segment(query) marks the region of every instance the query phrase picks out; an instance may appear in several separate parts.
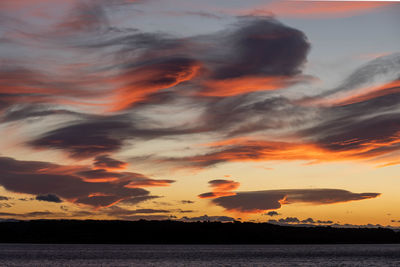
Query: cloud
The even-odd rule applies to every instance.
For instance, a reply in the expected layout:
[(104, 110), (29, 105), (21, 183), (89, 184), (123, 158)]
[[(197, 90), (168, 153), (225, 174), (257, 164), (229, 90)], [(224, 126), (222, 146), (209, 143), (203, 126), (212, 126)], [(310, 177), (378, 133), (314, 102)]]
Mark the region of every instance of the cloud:
[(284, 192), (280, 191), (257, 191), (253, 192), (238, 192), (234, 195), (229, 196), (225, 196), (213, 199), (212, 202), (214, 204), (222, 207), (229, 211), (250, 212), (261, 212), (267, 210), (275, 209), (279, 209), (286, 196)]
[[(111, 206), (121, 201), (127, 201), (133, 203), (137, 203), (156, 197), (149, 195), (149, 191), (137, 187), (133, 188), (128, 185), (137, 178), (135, 177), (129, 177), (116, 181), (88, 182), (82, 175), (82, 168), (86, 168), (79, 166), (64, 166), (46, 162), (34, 161), (20, 161), (12, 158), (0, 157), (0, 184), (7, 190), (14, 192), (38, 195), (40, 199), (55, 200), (54, 195), (77, 204), (84, 204), (95, 207), (102, 207)], [(140, 177), (143, 185), (146, 178), (142, 174)], [(148, 178), (152, 184), (157, 180)]]
[(181, 200), (180, 202), (183, 204), (191, 204), (195, 203), (195, 201), (187, 200)]
[(225, 38), (225, 43), (226, 51), (220, 64), (212, 64), (212, 73), (211, 78), (204, 83), (205, 87), (200, 94), (206, 96), (215, 96), (220, 97), (237, 95), (257, 91), (264, 91), (281, 89), (303, 81), (308, 81), (307, 77), (299, 75), (302, 67), (305, 62), (308, 51), (310, 47), (306, 37), (301, 31), (288, 27), (273, 19), (265, 18), (242, 18)]
[[(56, 24), (56, 30), (48, 32), (47, 36), (37, 33), (25, 36), (30, 41), (43, 40), (53, 49), (65, 48), (82, 60), (78, 62), (69, 62), (61, 66), (50, 66), (39, 69), (14, 66), (4, 71), (5, 102), (12, 105), (7, 107), (3, 121), (59, 115), (72, 116), (80, 119), (67, 122), (35, 137), (28, 144), (38, 149), (59, 149), (67, 152), (72, 158), (83, 159), (105, 155), (119, 151), (132, 139), (144, 139), (187, 136), (195, 134), (219, 132), (221, 128), (217, 123), (216, 108), (228, 115), (227, 106), (217, 107), (220, 99), (230, 96), (246, 95), (251, 92), (280, 89), (309, 80), (301, 74), (310, 46), (305, 35), (300, 31), (289, 27), (269, 17), (241, 18), (226, 30), (212, 34), (183, 38), (161, 33), (145, 33), (133, 28), (125, 29), (114, 27), (110, 14), (116, 10), (106, 1), (77, 4), (64, 21)], [(156, 123), (142, 116), (142, 110), (154, 103), (164, 104), (165, 99), (177, 98), (186, 100), (190, 106), (197, 102), (199, 110), (207, 109), (204, 118), (212, 114), (209, 119), (199, 120), (201, 125), (194, 125), (198, 122), (155, 128)], [(233, 112), (225, 126), (237, 134), (251, 128), (247, 125), (233, 126), (244, 113)], [(255, 114), (261, 119), (261, 110), (253, 111), (255, 106), (244, 106), (248, 115)], [(103, 109), (102, 115), (80, 113), (82, 106), (98, 114)], [(50, 70), (63, 69), (54, 75)], [(60, 103), (69, 108), (59, 108)], [(238, 86), (237, 90), (232, 90), (233, 85)], [(19, 88), (10, 89), (10, 85)], [(104, 62), (104, 58), (111, 59)]]
[(330, 220), (323, 221), (325, 220), (317, 220), (317, 223), (320, 224), (331, 224), (334, 222)]
[(271, 216), (271, 217), (280, 215), (278, 212), (274, 211), (270, 211), (266, 213), (266, 215)]
[(241, 184), (232, 180), (216, 179), (217, 180), (212, 180), (208, 182), (213, 191), (211, 192), (201, 194), (197, 197), (202, 198), (213, 198), (233, 195), (236, 194), (230, 191), (237, 189), (240, 185)]
[(35, 212), (17, 213), (10, 213), (0, 212), (0, 217), (15, 218), (21, 219), (38, 218), (47, 218), (64, 216), (67, 214), (63, 213), (56, 213), (48, 211), (33, 211)]
[(208, 182), (211, 188), (216, 191), (231, 191), (237, 189), (240, 185), (240, 183), (232, 180), (216, 179), (217, 180), (212, 180)]
[(66, 20), (61, 23), (57, 25), (57, 30), (59, 34), (63, 34), (81, 32), (88, 33), (102, 31), (106, 30), (110, 26), (106, 12), (104, 8), (107, 1), (97, 1), (99, 2), (93, 1), (86, 2), (80, 1), (75, 3), (75, 7), (70, 11), (70, 16)]
[(216, 222), (214, 221), (225, 222), (231, 222), (235, 221), (235, 219), (231, 217), (227, 216), (214, 216), (202, 215), (204, 216), (192, 217), (187, 217), (185, 216), (180, 219), (180, 220), (190, 222), (205, 221), (209, 221)]
[(12, 203), (0, 203), (0, 208), (10, 208), (15, 204)]
[(178, 85), (183, 82), (189, 81), (195, 77), (201, 67), (198, 61), (188, 58), (163, 58), (145, 63), (143, 63), (138, 67), (130, 67), (116, 79), (123, 81), (125, 85), (117, 90), (117, 99), (115, 102), (115, 106), (111, 111), (116, 111), (126, 109), (136, 103), (146, 99), (152, 93)]
[(209, 149), (198, 154), (182, 157), (154, 158), (157, 162), (200, 169), (227, 162), (246, 161), (307, 161), (314, 163), (332, 161), (356, 161), (383, 162), (382, 167), (386, 164), (396, 164), (397, 159), (389, 160), (399, 149), (398, 135), (399, 129), (398, 125), (399, 79), (400, 75), (398, 71), (400, 63), (398, 54), (391, 54), (371, 61), (355, 71), (336, 88), (330, 89), (314, 97), (295, 100), (282, 96), (263, 94), (256, 95), (248, 94), (208, 100), (204, 103), (206, 108), (199, 121), (203, 122), (207, 133), (214, 133), (218, 135), (219, 141), (204, 145)]
[[(137, 209), (133, 210), (125, 209), (117, 206), (113, 206), (103, 210), (102, 212), (108, 216), (114, 217), (115, 218), (132, 220), (136, 216), (149, 216), (146, 214), (159, 214), (156, 216), (160, 216), (160, 214), (164, 214), (169, 213), (172, 211), (161, 209)], [(137, 214), (141, 214), (142, 215), (137, 215)]]
[(79, 117), (83, 118), (88, 117), (91, 117), (87, 114), (81, 113), (52, 107), (51, 105), (31, 104), (33, 105), (24, 105), (21, 107), (15, 107), (12, 109), (8, 109), (3, 115), (1, 121), (5, 123), (18, 121), (30, 119), (31, 120), (39, 120), (39, 119), (51, 116), (65, 116), (63, 117), (69, 116), (74, 118)]
[[(237, 139), (233, 139), (232, 142), (229, 140), (220, 143), (213, 146), (214, 150), (206, 154), (192, 156), (181, 158), (175, 158), (165, 159), (166, 162), (171, 162), (179, 160), (189, 166), (196, 168), (208, 167), (227, 162), (262, 161), (271, 161), (284, 160), (288, 161), (301, 160), (316, 160), (327, 161), (338, 160), (336, 155), (325, 149), (321, 148), (316, 145), (311, 143), (308, 144), (285, 142), (259, 141), (255, 140)], [(348, 158), (342, 158), (343, 160)]]
[(341, 18), (349, 17), (378, 10), (383, 7), (389, 7), (394, 3), (384, 2), (348, 1), (349, 2), (331, 1), (271, 1), (269, 4), (257, 6), (252, 9), (237, 11), (235, 11), (241, 14), (264, 15), (270, 15), (273, 13), (280, 17), (300, 18), (307, 19)]
[(70, 153), (72, 157), (79, 158), (85, 158), (95, 156), (101, 154), (117, 151), (122, 147), (123, 141), (117, 138), (117, 131), (125, 129), (129, 127), (129, 124), (119, 121), (94, 121), (96, 122), (80, 123), (53, 130), (36, 139), (29, 143), (35, 147), (41, 148), (45, 147), (50, 148), (65, 149)]
[(196, 211), (194, 210), (181, 210), (181, 209), (177, 211), (180, 213), (191, 213)]
[(299, 76), (295, 78), (280, 76), (276, 77), (251, 77), (231, 78), (223, 80), (214, 80), (208, 81), (204, 84), (205, 88), (200, 94), (201, 96), (218, 97), (222, 97), (233, 96), (252, 92), (263, 91), (271, 91), (289, 87), (296, 84), (309, 82), (313, 78), (306, 76)]
[(129, 188), (147, 187), (168, 186), (176, 181), (172, 180), (166, 180), (152, 179), (144, 175), (139, 173), (129, 172), (110, 172), (106, 170), (102, 169), (91, 169), (87, 170), (81, 171), (74, 173), (79, 176), (83, 181), (92, 183), (109, 182), (115, 182), (117, 181), (125, 183), (124, 187)]
[(303, 203), (315, 205), (322, 205), (340, 203), (352, 201), (369, 199), (378, 197), (380, 193), (352, 193), (352, 192), (340, 189), (290, 189), (286, 190), (272, 190), (258, 191), (238, 192), (234, 195), (228, 196), (224, 196), (212, 199), (212, 203), (216, 205), (224, 208), (229, 211), (234, 211), (246, 213), (258, 213), (263, 212), (266, 210), (270, 210), (279, 209), (283, 205), (299, 203)]
[(197, 16), (208, 19), (219, 19), (217, 20), (224, 18), (221, 16), (210, 12), (200, 11), (166, 11), (164, 13), (170, 16), (175, 16), (173, 17), (180, 16)]
[(247, 76), (291, 76), (299, 73), (301, 67), (305, 60), (309, 47), (306, 37), (301, 31), (288, 27), (271, 18), (248, 18), (238, 22), (238, 26), (227, 38), (232, 47), (232, 62), (224, 61), (223, 65), (216, 69), (213, 75), (217, 80), (237, 78)]
[(333, 224), (333, 221), (329, 220), (323, 221), (325, 220), (316, 220), (310, 217), (306, 219), (300, 219), (296, 217), (285, 217), (287, 218), (282, 218), (278, 220), (270, 220), (267, 222), (280, 225), (292, 225), (294, 224), (300, 226), (317, 226), (322, 224), (335, 226), (331, 224)]
[(166, 216), (168, 215), (132, 215), (128, 216), (125, 216), (124, 219), (125, 220), (135, 221), (140, 220), (169, 220), (174, 219), (174, 216), (170, 215)]
[(373, 97), (365, 97), (374, 93), (378, 94), (384, 92), (386, 88), (389, 89), (394, 86), (395, 86), (400, 76), (400, 71), (398, 70), (400, 66), (400, 53), (393, 53), (378, 57), (359, 67), (344, 79), (338, 87), (327, 90), (321, 93), (314, 98), (312, 98), (308, 101), (314, 104), (325, 105), (345, 105), (367, 100)]
[(235, 193), (233, 192), (208, 192), (206, 193), (205, 193), (198, 195), (198, 197), (203, 199), (210, 198), (215, 198), (225, 196), (235, 195)]
[(315, 222), (313, 218), (308, 218), (300, 221), (302, 222), (300, 223), (307, 223), (314, 224)]
[(144, 178), (131, 178), (129, 183), (125, 185), (126, 188), (130, 188), (147, 187), (160, 187), (169, 186), (170, 184), (175, 182), (174, 180), (170, 180), (164, 179), (165, 180), (157, 179), (159, 180), (154, 179)]
[(75, 121), (66, 126), (60, 127), (54, 130), (49, 131), (35, 138), (27, 143), (28, 145), (38, 149), (60, 149), (68, 153), (69, 156), (75, 159), (83, 159), (101, 156), (107, 154), (121, 150), (128, 141), (132, 139), (149, 139), (165, 137), (178, 136), (196, 133), (197, 129), (174, 127), (159, 127), (149, 126), (153, 123), (149, 122), (147, 127), (146, 123), (141, 123), (139, 118), (133, 118), (127, 114), (122, 115), (102, 116), (97, 116), (83, 120)]
[(287, 217), (284, 219), (279, 219), (279, 222), (282, 223), (300, 223), (299, 219), (295, 217)]
[(93, 165), (97, 168), (111, 170), (116, 170), (125, 169), (127, 165), (127, 163), (112, 158), (108, 155), (100, 155), (95, 158), (94, 161)]
[(58, 203), (62, 203), (63, 201), (56, 195), (50, 194), (46, 194), (48, 195), (40, 195), (36, 196), (36, 198), (34, 199), (41, 201), (51, 202)]
[(138, 196), (127, 198), (121, 201), (120, 203), (125, 204), (133, 205), (150, 200), (158, 198), (160, 198), (160, 196), (155, 196), (148, 195), (144, 196)]

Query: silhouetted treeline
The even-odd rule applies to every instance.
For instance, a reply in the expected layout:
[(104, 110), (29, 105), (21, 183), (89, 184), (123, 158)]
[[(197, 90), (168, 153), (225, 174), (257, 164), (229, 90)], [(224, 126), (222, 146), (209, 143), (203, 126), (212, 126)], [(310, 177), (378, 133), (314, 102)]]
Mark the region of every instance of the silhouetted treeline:
[(247, 223), (235, 222), (231, 223), (209, 222), (152, 221), (106, 221), (84, 220), (34, 220), (32, 221), (0, 222), (0, 243), (87, 243), (152, 244), (282, 244), (291, 244), (302, 243), (306, 244), (325, 243), (400, 243), (400, 233), (387, 228), (347, 228), (321, 227), (304, 227), (280, 226), (267, 223)]

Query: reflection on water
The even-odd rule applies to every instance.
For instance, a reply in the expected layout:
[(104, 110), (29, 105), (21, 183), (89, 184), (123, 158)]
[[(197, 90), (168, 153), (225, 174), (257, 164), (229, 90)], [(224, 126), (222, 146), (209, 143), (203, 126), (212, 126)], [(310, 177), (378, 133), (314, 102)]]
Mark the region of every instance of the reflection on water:
[(400, 266), (400, 245), (264, 245), (64, 245), (60, 244), (54, 245), (32, 244), (0, 244), (0, 266), (133, 266)]

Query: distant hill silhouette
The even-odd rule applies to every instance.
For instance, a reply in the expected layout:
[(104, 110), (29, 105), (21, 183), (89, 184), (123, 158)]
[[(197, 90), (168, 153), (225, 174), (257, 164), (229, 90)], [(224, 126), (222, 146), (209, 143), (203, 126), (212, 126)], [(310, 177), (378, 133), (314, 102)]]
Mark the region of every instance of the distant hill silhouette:
[(0, 222), (0, 243), (89, 243), (147, 244), (314, 244), (323, 243), (327, 244), (342, 243), (400, 243), (400, 233), (387, 228), (336, 228), (327, 226), (315, 227), (303, 227), (281, 226), (267, 223), (231, 222), (233, 223), (210, 222), (151, 221), (142, 220), (136, 221), (65, 220), (34, 220), (30, 221), (8, 221)]

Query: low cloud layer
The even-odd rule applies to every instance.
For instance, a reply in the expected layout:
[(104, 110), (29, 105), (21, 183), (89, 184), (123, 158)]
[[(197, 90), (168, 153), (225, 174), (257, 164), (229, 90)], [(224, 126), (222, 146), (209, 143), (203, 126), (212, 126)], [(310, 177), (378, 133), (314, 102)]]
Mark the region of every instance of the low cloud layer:
[[(6, 189), (13, 192), (37, 195), (36, 200), (60, 203), (64, 199), (74, 203), (87, 205), (95, 207), (101, 207), (110, 206), (121, 201), (141, 202), (153, 198), (148, 191), (139, 187), (154, 186), (163, 186), (168, 185), (174, 181), (171, 180), (158, 180), (152, 179), (140, 174), (126, 172), (124, 173), (109, 173), (104, 170), (100, 170), (102, 175), (90, 177), (84, 173), (98, 172), (98, 169), (92, 171), (89, 167), (75, 166), (64, 166), (46, 162), (34, 161), (21, 161), (5, 157), (0, 157), (0, 184)], [(96, 180), (90, 178), (102, 178), (104, 179)], [(110, 180), (104, 178), (115, 178)]]
[(234, 195), (228, 196), (224, 196), (212, 199), (212, 203), (229, 211), (234, 211), (246, 213), (260, 213), (269, 210), (279, 209), (283, 205), (300, 203), (304, 203), (314, 205), (322, 205), (340, 203), (352, 201), (370, 199), (378, 197), (381, 193), (354, 193), (349, 191), (338, 189), (291, 189), (287, 190), (272, 190), (258, 191), (238, 192)]
[(43, 201), (50, 202), (59, 203), (63, 202), (57, 195), (49, 194), (45, 195), (40, 195), (36, 196), (36, 198), (35, 199), (39, 201)]

